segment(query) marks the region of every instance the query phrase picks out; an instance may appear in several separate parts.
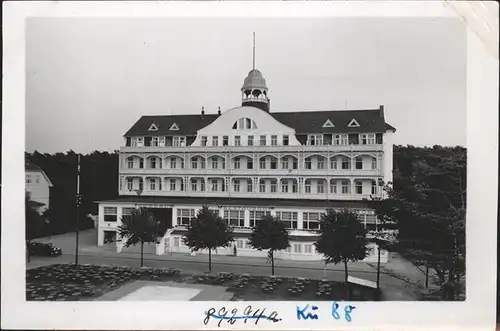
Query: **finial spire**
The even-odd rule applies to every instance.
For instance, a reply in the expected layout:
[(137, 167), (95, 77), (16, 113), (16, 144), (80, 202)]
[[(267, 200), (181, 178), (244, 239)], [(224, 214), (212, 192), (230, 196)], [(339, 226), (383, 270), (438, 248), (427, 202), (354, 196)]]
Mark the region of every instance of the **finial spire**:
[(255, 32), (253, 32), (253, 70), (255, 70)]

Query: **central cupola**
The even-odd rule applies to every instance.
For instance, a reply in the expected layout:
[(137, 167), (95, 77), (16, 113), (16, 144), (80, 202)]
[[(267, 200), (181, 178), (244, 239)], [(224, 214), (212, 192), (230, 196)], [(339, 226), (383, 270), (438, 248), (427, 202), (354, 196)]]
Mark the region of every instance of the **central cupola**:
[(255, 32), (253, 35), (253, 68), (248, 74), (241, 89), (242, 95), (242, 106), (252, 106), (269, 112), (269, 105), (270, 101), (268, 97), (268, 89), (266, 85), (266, 82), (262, 74), (259, 70), (255, 69)]

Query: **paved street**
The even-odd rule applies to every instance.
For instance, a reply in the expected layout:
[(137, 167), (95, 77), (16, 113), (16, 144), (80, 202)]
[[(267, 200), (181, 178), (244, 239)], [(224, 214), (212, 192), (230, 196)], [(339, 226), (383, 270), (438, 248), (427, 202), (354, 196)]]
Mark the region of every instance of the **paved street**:
[[(114, 244), (107, 247), (96, 247), (95, 230), (90, 230), (80, 233), (79, 263), (86, 264), (109, 265), (126, 265), (136, 267), (140, 267), (140, 258), (139, 247), (130, 248), (121, 253), (116, 253)], [(144, 265), (148, 267), (167, 268), (171, 267), (179, 270), (183, 273), (200, 273), (208, 271), (208, 255), (191, 256), (187, 254), (175, 253), (176, 254), (158, 256), (154, 254), (154, 245), (148, 245), (145, 250), (144, 259)], [(212, 272), (231, 272), (239, 274), (247, 273), (255, 275), (271, 275), (271, 266), (265, 263), (265, 258), (222, 256), (214, 255), (212, 259)], [(275, 274), (281, 276), (314, 278), (318, 279), (325, 278), (324, 264), (320, 261), (303, 261), (275, 260)], [(27, 267), (32, 268), (48, 264), (65, 263), (74, 263), (75, 239), (75, 234), (66, 234), (45, 238), (38, 239), (39, 242), (50, 242), (63, 249), (63, 255), (55, 258), (49, 258), (33, 257)], [(401, 280), (385, 273), (381, 273), (380, 279), (382, 288), (387, 298), (391, 300), (412, 300), (416, 297), (412, 290)], [(371, 266), (365, 263), (353, 263), (348, 265), (350, 275), (376, 282), (376, 270)], [(326, 279), (344, 281), (344, 265), (328, 265)], [(409, 268), (405, 266), (401, 271), (405, 271)], [(418, 278), (418, 272), (413, 275)]]

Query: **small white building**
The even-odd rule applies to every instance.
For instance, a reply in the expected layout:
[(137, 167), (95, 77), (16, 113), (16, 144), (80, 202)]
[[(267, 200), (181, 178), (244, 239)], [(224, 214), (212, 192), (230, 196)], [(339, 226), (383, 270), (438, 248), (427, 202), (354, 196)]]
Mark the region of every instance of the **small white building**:
[[(124, 146), (119, 150), (119, 199), (99, 202), (98, 246), (116, 240), (116, 231), (122, 220), (136, 207), (147, 206), (155, 213), (157, 219), (168, 224), (169, 229), (157, 247), (157, 254), (190, 251), (181, 241), (188, 223), (205, 204), (214, 210), (234, 228), (236, 253), (241, 256), (265, 256), (266, 252), (260, 252), (251, 248), (248, 241), (252, 226), (266, 213), (277, 217), (289, 227), (292, 245), (288, 250), (275, 253), (277, 258), (297, 260), (318, 260), (322, 258), (315, 250), (314, 244), (321, 215), (329, 208), (340, 209), (348, 208), (357, 212), (360, 220), (368, 230), (377, 230), (378, 222), (373, 210), (369, 209), (363, 199), (372, 196), (382, 197), (383, 193), (379, 181), (392, 181), (392, 136), (396, 129), (385, 122), (383, 105), (375, 109), (348, 110), (272, 112), (266, 82), (260, 71), (253, 69), (247, 76), (241, 89), (242, 105), (217, 114), (206, 114), (204, 110), (197, 114), (141, 117), (124, 136)], [(234, 246), (216, 253), (233, 255)], [(374, 249), (366, 261), (375, 261), (378, 252)], [(117, 250), (121, 250), (122, 245), (118, 237)], [(387, 261), (387, 253), (383, 252), (382, 261)]]
[(30, 161), (26, 159), (25, 164), (25, 173), (26, 189), (30, 194), (31, 200), (39, 204), (38, 211), (41, 214), (46, 210), (50, 208), (50, 189), (53, 185), (49, 178), (46, 174), (41, 168)]

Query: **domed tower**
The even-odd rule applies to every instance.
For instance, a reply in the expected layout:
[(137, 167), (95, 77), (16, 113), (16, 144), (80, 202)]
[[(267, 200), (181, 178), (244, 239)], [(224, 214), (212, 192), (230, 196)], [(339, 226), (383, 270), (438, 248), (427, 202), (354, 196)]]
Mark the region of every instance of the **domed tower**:
[(268, 97), (268, 90), (265, 79), (264, 79), (262, 74), (259, 70), (255, 69), (255, 32), (253, 35), (254, 39), (253, 48), (253, 68), (248, 74), (241, 89), (242, 95), (242, 106), (251, 106), (259, 108), (268, 112), (270, 108), (269, 105), (270, 101)]

